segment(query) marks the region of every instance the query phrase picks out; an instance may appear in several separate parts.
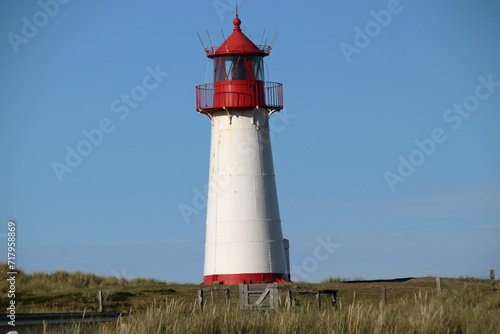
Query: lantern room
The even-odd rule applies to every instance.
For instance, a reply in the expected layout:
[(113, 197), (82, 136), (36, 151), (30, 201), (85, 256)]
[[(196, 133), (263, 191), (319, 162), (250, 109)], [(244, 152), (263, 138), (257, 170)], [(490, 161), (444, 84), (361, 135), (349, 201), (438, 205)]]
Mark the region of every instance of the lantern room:
[(253, 80), (264, 81), (264, 65), (262, 57), (258, 56), (251, 56), (242, 55), (238, 56), (226, 56), (214, 58), (214, 82), (218, 82), (232, 80)]
[(247, 37), (243, 33), (240, 28), (241, 22), (237, 14), (233, 22), (234, 26), (232, 34), (217, 48), (212, 47), (205, 49), (207, 56), (213, 60), (213, 83), (200, 85), (196, 87), (197, 112), (211, 113), (215, 111), (230, 108), (266, 108), (274, 110), (283, 109), (282, 83), (265, 82), (264, 69), (264, 57), (268, 56), (271, 48), (270, 46), (257, 46)]

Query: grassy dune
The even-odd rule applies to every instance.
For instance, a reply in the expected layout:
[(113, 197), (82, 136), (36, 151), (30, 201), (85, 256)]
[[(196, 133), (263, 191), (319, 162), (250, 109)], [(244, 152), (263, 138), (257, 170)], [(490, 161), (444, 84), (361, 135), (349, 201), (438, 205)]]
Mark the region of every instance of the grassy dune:
[[(339, 280), (329, 280), (318, 284), (302, 283), (290, 283), (289, 286), (315, 289), (339, 289), (339, 306), (336, 311), (329, 306), (325, 297), (322, 309), (318, 310), (313, 295), (296, 296), (296, 306), (289, 311), (284, 308), (276, 310), (239, 309), (237, 287), (231, 287), (231, 308), (226, 308), (222, 292), (206, 293), (207, 303), (202, 313), (197, 306), (198, 285), (169, 283), (148, 279), (125, 280), (120, 278), (81, 273), (54, 272), (48, 273), (19, 274), (16, 286), (17, 312), (42, 312), (97, 311), (97, 291), (103, 290), (105, 299), (105, 307), (107, 311), (117, 310), (129, 312), (129, 316), (121, 320), (119, 324), (105, 324), (74, 326), (67, 333), (255, 333), (500, 333), (500, 291), (491, 291), (488, 281), (470, 278), (441, 279), (442, 294), (437, 295), (435, 287), (435, 279), (431, 277), (410, 279), (400, 282), (351, 282)], [(387, 288), (387, 306), (381, 304), (381, 286)], [(7, 286), (5, 274), (0, 274), (1, 280), (0, 286), (5, 293)], [(0, 304), (4, 309), (9, 301), (3, 292)], [(280, 303), (284, 305), (284, 296), (280, 296)], [(7, 272), (3, 266), (1, 273)]]

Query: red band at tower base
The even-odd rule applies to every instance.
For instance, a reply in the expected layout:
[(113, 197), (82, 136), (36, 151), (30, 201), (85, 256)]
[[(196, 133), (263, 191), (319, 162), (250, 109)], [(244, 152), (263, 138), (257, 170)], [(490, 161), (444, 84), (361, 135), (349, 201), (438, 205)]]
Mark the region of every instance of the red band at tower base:
[(227, 285), (234, 285), (242, 283), (245, 284), (252, 284), (273, 283), (275, 282), (280, 283), (284, 283), (289, 281), (289, 275), (286, 273), (242, 273), (238, 274), (226, 274), (212, 275), (204, 276), (203, 285), (210, 285), (216, 283)]

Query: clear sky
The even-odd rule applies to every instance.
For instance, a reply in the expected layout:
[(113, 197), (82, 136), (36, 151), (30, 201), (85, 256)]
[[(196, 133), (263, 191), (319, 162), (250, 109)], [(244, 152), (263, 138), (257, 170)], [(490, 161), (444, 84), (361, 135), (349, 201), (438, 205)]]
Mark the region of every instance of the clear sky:
[[(276, 29), (279, 33), (268, 61), (268, 80), (284, 84), (285, 109), (271, 117), (274, 161), (284, 235), (291, 243), (292, 280), (318, 281), (329, 276), (380, 278), (434, 275), (486, 277), (490, 268), (500, 271), (500, 3), (495, 0), (470, 1), (432, 0), (323, 1), (307, 2), (244, 0), (238, 6), (243, 29), (258, 44), (263, 37), (269, 43)], [(16, 265), (27, 271), (75, 270), (127, 277), (151, 277), (167, 281), (201, 282), (203, 274), (205, 211), (204, 195), (208, 179), (210, 120), (195, 111), (195, 85), (210, 82), (211, 66), (196, 36), (197, 31), (209, 46), (208, 30), (215, 46), (232, 32), (234, 0), (180, 1), (4, 1), (0, 2), (0, 242), (5, 262), (7, 223), (11, 218), (18, 224)], [(182, 214), (179, 207), (191, 207), (190, 215)]]

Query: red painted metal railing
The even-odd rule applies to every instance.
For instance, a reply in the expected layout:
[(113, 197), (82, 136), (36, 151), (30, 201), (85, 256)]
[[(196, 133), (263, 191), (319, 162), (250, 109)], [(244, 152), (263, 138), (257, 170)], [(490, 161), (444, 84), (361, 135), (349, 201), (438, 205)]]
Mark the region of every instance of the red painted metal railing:
[(196, 111), (211, 112), (225, 108), (245, 108), (258, 107), (274, 109), (283, 109), (283, 92), (281, 83), (256, 81), (237, 80), (227, 81), (200, 85), (196, 86)]

